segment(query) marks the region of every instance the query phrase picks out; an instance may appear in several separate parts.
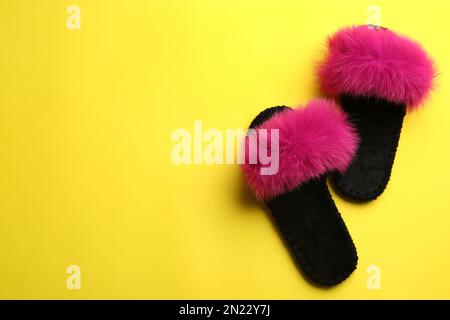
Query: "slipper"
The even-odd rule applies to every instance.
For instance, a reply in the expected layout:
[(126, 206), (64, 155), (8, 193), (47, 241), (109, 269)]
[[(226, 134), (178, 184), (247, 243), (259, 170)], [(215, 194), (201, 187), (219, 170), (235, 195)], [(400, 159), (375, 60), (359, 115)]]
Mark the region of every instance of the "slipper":
[[(293, 109), (286, 107), (277, 107), (266, 109), (255, 118), (245, 139), (245, 162), (242, 166), (244, 174), (251, 189), (259, 199), (264, 201), (270, 210), (279, 230), (303, 273), (311, 282), (323, 286), (333, 286), (343, 281), (355, 270), (358, 258), (354, 244), (329, 192), (326, 182), (327, 174), (334, 170), (342, 171), (346, 169), (356, 152), (358, 139), (354, 129), (348, 121), (345, 115), (334, 102), (323, 100), (315, 100), (303, 108)], [(267, 174), (262, 174), (268, 165), (264, 158), (270, 154), (271, 158), (278, 157), (278, 170)]]
[(329, 38), (326, 59), (319, 65), (318, 74), (322, 89), (326, 94), (337, 97), (343, 109), (349, 115), (349, 119), (357, 130), (361, 140), (355, 159), (344, 173), (334, 173), (331, 178), (333, 185), (342, 196), (357, 201), (367, 201), (374, 200), (383, 193), (389, 181), (402, 127), (404, 116), (422, 105), (433, 86), (433, 81), (436, 73), (431, 59), (425, 51), (415, 42), (384, 28), (377, 28), (367, 26), (345, 28)]

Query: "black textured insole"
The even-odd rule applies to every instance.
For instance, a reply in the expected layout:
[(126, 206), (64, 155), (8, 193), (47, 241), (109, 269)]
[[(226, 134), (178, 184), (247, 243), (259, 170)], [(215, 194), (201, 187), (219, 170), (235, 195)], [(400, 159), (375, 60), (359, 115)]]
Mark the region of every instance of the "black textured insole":
[[(301, 185), (293, 191), (280, 195), (265, 203), (271, 212), (274, 219), (297, 264), (310, 281), (321, 286), (330, 286), (337, 285), (348, 277), (356, 268), (358, 259), (355, 246), (329, 192), (326, 182), (326, 174), (320, 178), (311, 180)], [(254, 128), (278, 112), (288, 107), (275, 107), (267, 109), (257, 116), (250, 126)]]
[(389, 181), (392, 168), (398, 144), (404, 117), (406, 113), (406, 106), (374, 98), (342, 96), (340, 101), (343, 109), (348, 115), (350, 120), (357, 130), (360, 137), (360, 143), (354, 159), (347, 170), (343, 174), (336, 172), (332, 174), (332, 182), (338, 193), (351, 200), (360, 201), (368, 201), (373, 200), (383, 193)]

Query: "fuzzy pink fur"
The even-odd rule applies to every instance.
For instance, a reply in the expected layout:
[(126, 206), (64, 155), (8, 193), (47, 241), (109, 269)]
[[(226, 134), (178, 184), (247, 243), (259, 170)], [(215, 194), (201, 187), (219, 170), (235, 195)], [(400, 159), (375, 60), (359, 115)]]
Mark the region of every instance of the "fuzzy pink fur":
[(318, 72), (322, 88), (325, 93), (333, 95), (346, 94), (358, 96), (369, 96), (382, 98), (394, 102), (407, 105), (410, 111), (421, 105), (428, 95), (433, 86), (433, 82), (436, 72), (432, 60), (419, 44), (407, 38), (386, 29), (376, 29), (365, 26), (344, 28), (328, 39), (328, 52), (324, 62), (319, 65)]
[(245, 175), (250, 186), (258, 198), (266, 200), (292, 190), (311, 179), (319, 177), (329, 171), (335, 170), (344, 171), (351, 161), (357, 148), (358, 139), (354, 129), (347, 120), (346, 116), (334, 102), (318, 99), (308, 104), (305, 108), (287, 109), (275, 115), (258, 127), (256, 131), (267, 129), (268, 147), (270, 151), (270, 129), (279, 129), (279, 171), (274, 175), (261, 175), (260, 169), (264, 166), (260, 163), (254, 164), (249, 163), (249, 143), (247, 135), (245, 146), (245, 163), (242, 167)]

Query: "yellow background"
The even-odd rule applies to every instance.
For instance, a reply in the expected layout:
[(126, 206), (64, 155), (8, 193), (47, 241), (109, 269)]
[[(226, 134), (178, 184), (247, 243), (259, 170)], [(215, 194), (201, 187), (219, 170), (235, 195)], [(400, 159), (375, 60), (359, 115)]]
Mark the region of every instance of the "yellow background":
[[(40, 0), (1, 0), (0, 13), (0, 298), (275, 298), (291, 299), (398, 298), (450, 298), (450, 113), (449, 60), (450, 5), (444, 1), (396, 1), (202, 0)], [(352, 205), (334, 196), (358, 249), (360, 259), (357, 271), (343, 284), (326, 291), (309, 285), (295, 267), (267, 213), (248, 192), (237, 165), (175, 166), (171, 161), (171, 133), (178, 128), (192, 129), (194, 120), (202, 120), (205, 128), (246, 128), (255, 115), (267, 106), (303, 104), (319, 94), (313, 66), (323, 53), (325, 37), (345, 25), (367, 23), (369, 5), (373, 3), (381, 8), (383, 25), (419, 40), (436, 60), (440, 73), (436, 90), (424, 109), (406, 118), (390, 185), (382, 197), (369, 205)], [(68, 30), (66, 8), (73, 3), (81, 7), (81, 30)], [(81, 267), (81, 290), (68, 290), (66, 269), (70, 264)], [(368, 265), (381, 267), (381, 290), (369, 290), (366, 285)]]

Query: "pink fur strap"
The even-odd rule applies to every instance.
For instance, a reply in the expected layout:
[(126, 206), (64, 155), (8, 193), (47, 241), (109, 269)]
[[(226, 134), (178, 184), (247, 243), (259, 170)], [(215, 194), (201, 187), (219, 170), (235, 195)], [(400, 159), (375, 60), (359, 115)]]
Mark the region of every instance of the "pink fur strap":
[[(358, 139), (355, 131), (348, 121), (346, 116), (334, 102), (319, 99), (309, 103), (305, 108), (286, 109), (274, 115), (253, 131), (250, 130), (245, 139), (245, 163), (241, 166), (251, 188), (259, 199), (268, 200), (296, 188), (303, 183), (314, 178), (317, 178), (330, 171), (335, 170), (344, 171), (350, 163), (357, 149)], [(271, 162), (267, 161), (267, 155), (270, 155)]]
[(322, 88), (325, 93), (336, 96), (344, 94), (357, 96), (376, 97), (400, 104), (406, 104), (410, 112), (424, 102), (433, 86), (433, 82), (436, 72), (432, 60), (419, 44), (403, 36), (386, 29), (366, 26), (344, 28), (328, 39), (328, 52), (324, 61), (319, 64), (318, 73)]

